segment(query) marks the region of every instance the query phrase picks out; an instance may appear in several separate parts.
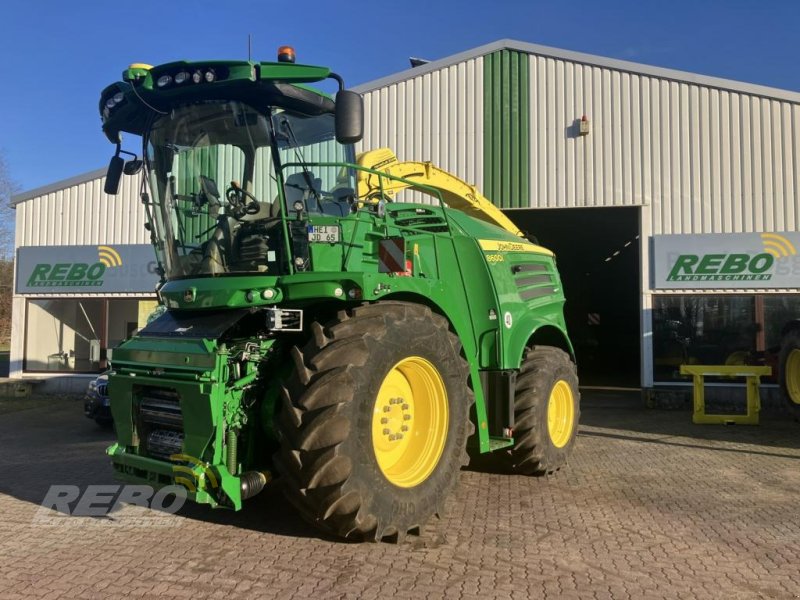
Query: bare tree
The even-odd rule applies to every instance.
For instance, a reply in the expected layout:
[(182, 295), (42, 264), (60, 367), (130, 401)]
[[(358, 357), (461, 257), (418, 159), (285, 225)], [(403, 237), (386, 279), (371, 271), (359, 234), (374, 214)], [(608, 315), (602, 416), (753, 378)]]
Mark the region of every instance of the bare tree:
[(0, 152), (0, 349), (6, 348), (10, 340), (11, 326), (11, 310), (13, 291), (15, 218), (15, 212), (11, 205), (11, 197), (17, 191), (18, 186), (11, 177), (3, 154)]
[(13, 260), (14, 248), (15, 212), (11, 206), (11, 198), (13, 194), (17, 192), (19, 187), (11, 177), (4, 155), (0, 151), (0, 260)]

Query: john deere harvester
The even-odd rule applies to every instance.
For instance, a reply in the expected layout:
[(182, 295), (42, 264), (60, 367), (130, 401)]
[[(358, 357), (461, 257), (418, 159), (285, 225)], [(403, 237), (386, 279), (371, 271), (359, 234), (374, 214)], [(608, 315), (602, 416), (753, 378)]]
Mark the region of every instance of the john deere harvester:
[[(109, 393), (118, 441), (108, 449), (117, 475), (126, 480), (160, 486), (181, 484), (193, 501), (237, 510), (275, 477), (304, 517), (329, 533), (356, 539), (401, 538), (440, 511), (467, 460), (468, 440), (476, 453), (493, 453), (503, 470), (538, 476), (564, 466), (574, 442), (580, 410), (576, 373), (562, 312), (564, 295), (552, 252), (527, 240), (477, 189), (427, 163), (401, 163), (385, 148), (356, 156), (353, 145), (362, 137), (363, 103), (329, 68), (294, 64), (292, 49), (283, 48), (278, 62), (222, 61), (130, 66), (100, 97), (103, 131), (118, 148), (109, 168), (105, 191), (115, 193), (122, 173), (142, 173), (141, 196), (162, 279), (157, 292), (167, 311), (113, 351)], [(123, 160), (120, 145), (122, 132), (142, 137), (142, 159)], [(335, 99), (306, 86), (328, 79), (339, 83)]]

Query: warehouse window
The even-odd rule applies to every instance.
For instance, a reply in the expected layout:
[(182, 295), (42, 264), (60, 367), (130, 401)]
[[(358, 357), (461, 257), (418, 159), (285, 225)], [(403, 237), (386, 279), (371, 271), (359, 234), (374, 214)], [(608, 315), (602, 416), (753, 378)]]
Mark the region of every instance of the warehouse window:
[(104, 301), (92, 299), (47, 299), (29, 301), (27, 315), (25, 363), (25, 371), (95, 372), (100, 370), (104, 315)]
[(790, 321), (800, 318), (800, 295), (783, 295), (779, 296), (762, 296), (763, 301), (764, 329), (764, 346), (766, 350), (776, 352), (780, 346), (781, 338), (781, 331), (784, 325)]
[(96, 373), (107, 368), (106, 356), (107, 348), (115, 346), (144, 324), (156, 303), (150, 300), (126, 299), (121, 298), (112, 300), (88, 298), (71, 299), (55, 298), (30, 300), (27, 304), (23, 370), (29, 372)]
[(731, 365), (747, 364), (772, 366), (775, 374), (780, 343), (780, 332), (785, 323), (800, 316), (800, 295), (670, 295), (655, 297), (653, 309), (653, 346), (654, 380), (658, 382), (689, 381), (688, 376), (681, 376), (679, 370), (681, 364)]

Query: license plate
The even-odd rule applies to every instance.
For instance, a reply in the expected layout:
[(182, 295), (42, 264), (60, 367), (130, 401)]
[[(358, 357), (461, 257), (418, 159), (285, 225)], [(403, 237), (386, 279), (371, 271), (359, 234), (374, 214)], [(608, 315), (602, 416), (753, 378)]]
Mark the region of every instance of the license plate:
[(339, 226), (308, 226), (308, 236), (309, 242), (336, 243), (340, 241)]

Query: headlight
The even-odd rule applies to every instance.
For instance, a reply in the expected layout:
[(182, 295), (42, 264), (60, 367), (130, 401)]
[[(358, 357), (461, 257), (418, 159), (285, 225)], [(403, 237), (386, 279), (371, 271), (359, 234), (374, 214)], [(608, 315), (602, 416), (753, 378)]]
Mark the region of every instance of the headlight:
[(118, 92), (112, 96), (108, 98), (105, 104), (106, 109), (111, 109), (123, 102), (124, 98), (124, 94), (122, 92)]
[(216, 75), (214, 71), (213, 70), (209, 70), (205, 73), (204, 77), (206, 82), (210, 83), (216, 80)]
[(178, 72), (175, 76), (174, 80), (176, 84), (182, 84), (189, 80), (190, 76), (191, 75), (187, 72), (183, 71), (182, 72)]
[(160, 87), (164, 87), (168, 85), (172, 82), (172, 76), (170, 75), (163, 75), (157, 79), (157, 86)]
[(192, 81), (195, 83), (199, 83), (201, 82), (203, 78), (203, 73), (199, 70), (197, 70), (193, 72), (192, 77)]

